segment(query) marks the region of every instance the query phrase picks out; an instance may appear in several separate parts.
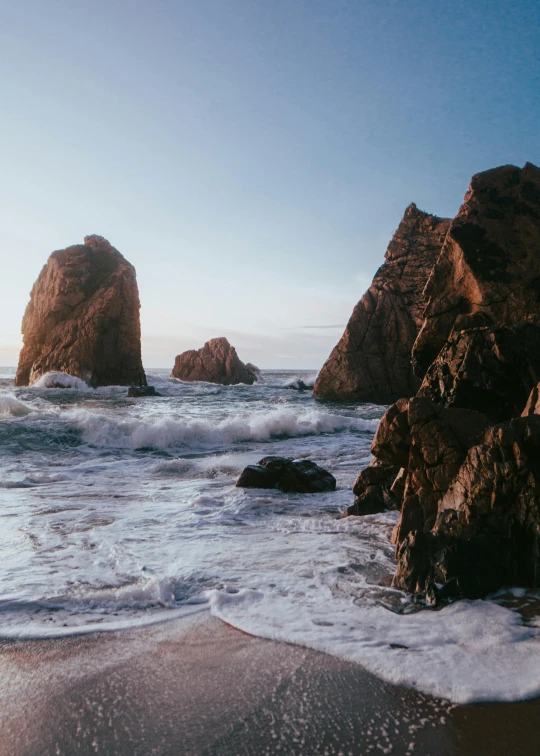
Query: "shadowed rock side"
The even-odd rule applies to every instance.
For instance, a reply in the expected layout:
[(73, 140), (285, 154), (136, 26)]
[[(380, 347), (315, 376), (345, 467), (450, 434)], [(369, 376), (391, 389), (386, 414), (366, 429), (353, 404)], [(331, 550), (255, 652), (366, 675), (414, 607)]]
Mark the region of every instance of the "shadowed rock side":
[(442, 247), (450, 221), (425, 213), (412, 204), (406, 210), (403, 218), (386, 252), (385, 262), (377, 272), (371, 286), (356, 306), (342, 337), (321, 370), (314, 387), (314, 395), (320, 398), (361, 401), (388, 404), (403, 396), (412, 396), (417, 390), (421, 381), (414, 375), (411, 365), (411, 351), (421, 325), (424, 306), (423, 290)]
[(257, 376), (253, 370), (248, 368), (239, 358), (234, 347), (230, 345), (226, 338), (222, 337), (207, 341), (200, 350), (189, 350), (176, 357), (171, 377), (188, 382), (198, 381), (209, 382), (224, 385), (234, 385), (242, 383), (251, 385), (257, 380)]
[(490, 327), (476, 328), (453, 333), (427, 371), (418, 394), (446, 407), (452, 406), (477, 410), (486, 414), (494, 424), (520, 415), (532, 389), (540, 380), (540, 328), (530, 323), (520, 323), (519, 325), (496, 328)]
[(33, 287), (22, 325), (24, 346), (21, 351), (15, 384), (19, 386), (30, 385), (47, 372), (60, 371), (78, 377), (94, 387), (106, 385), (146, 385), (146, 377), (142, 366), (139, 317), (140, 305), (134, 267), (103, 237), (93, 235), (85, 237), (83, 245), (76, 245), (52, 253)]
[(353, 486), (353, 492), (356, 498), (352, 506), (348, 507), (344, 516), (353, 515), (359, 516), (378, 513), (391, 509), (399, 508), (401, 501), (401, 492), (394, 484), (399, 471), (398, 467), (374, 459), (370, 465), (360, 472)]
[(511, 165), (499, 167), (473, 176), (458, 215), (452, 222), (443, 248), (430, 276), (426, 289), (427, 304), (424, 315), (425, 319), (413, 349), (413, 363), (416, 374), (422, 378), (452, 333), (468, 328), (486, 326), (495, 327), (515, 325), (524, 321), (532, 314), (538, 317), (540, 297), (540, 169), (528, 162), (522, 169)]
[(439, 597), (461, 596), (479, 598), (506, 585), (537, 586), (540, 575), (540, 415), (532, 415), (514, 419), (493, 427), (486, 432), (483, 443), (471, 448), (449, 489), (440, 501), (436, 522), (431, 532), (413, 531), (403, 540), (398, 549), (398, 565), (393, 585), (413, 591), (425, 592), (433, 602)]

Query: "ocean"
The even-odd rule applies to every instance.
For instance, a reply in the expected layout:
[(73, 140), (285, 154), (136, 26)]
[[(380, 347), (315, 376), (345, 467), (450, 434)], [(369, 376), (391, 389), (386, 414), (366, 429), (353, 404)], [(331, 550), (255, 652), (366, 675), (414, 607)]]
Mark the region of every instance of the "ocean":
[[(220, 386), (171, 380), (167, 370), (148, 370), (147, 377), (162, 396), (142, 399), (128, 399), (126, 387), (89, 388), (76, 378), (66, 379), (66, 388), (51, 388), (47, 376), (32, 388), (14, 388), (14, 368), (1, 368), (0, 381), (0, 638), (49, 638), (134, 627), (206, 612), (249, 634), (309, 647), (359, 664), (386, 681), (407, 686), (458, 703), (486, 700), (516, 700), (540, 695), (540, 593), (513, 587), (484, 601), (460, 601), (440, 609), (430, 609), (390, 586), (395, 563), (390, 537), (398, 513), (337, 519), (353, 499), (351, 488), (357, 473), (370, 462), (370, 444), (385, 406), (323, 402), (290, 387), (300, 379), (311, 386), (315, 375), (307, 371), (263, 371), (261, 381), (251, 386)], [(234, 484), (243, 468), (267, 455), (312, 459), (337, 478), (337, 491), (323, 494), (286, 494), (273, 490), (237, 489)]]

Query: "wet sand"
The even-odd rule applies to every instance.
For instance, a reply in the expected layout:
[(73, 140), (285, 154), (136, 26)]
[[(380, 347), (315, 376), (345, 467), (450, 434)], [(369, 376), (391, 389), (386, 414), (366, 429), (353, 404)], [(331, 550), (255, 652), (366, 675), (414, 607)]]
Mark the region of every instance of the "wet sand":
[(396, 754), (525, 755), (540, 754), (540, 701), (455, 707), (443, 701), (382, 682), (358, 666), (312, 650), (251, 637), (203, 614), (190, 619), (122, 632), (102, 633), (51, 640), (3, 642), (0, 646), (0, 756), (68, 756), (72, 754), (117, 756), (183, 755), (226, 756), (292, 754), (305, 756), (386, 753)]

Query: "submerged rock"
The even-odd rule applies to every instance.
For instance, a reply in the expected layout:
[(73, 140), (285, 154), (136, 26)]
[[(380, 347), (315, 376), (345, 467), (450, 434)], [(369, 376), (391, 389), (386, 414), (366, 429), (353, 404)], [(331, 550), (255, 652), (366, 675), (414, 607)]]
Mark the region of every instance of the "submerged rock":
[(141, 398), (145, 397), (162, 396), (156, 390), (154, 386), (144, 386), (146, 387), (131, 386), (128, 390), (128, 397)]
[(425, 304), (423, 290), (443, 244), (450, 221), (425, 213), (412, 204), (407, 209), (385, 255), (385, 262), (377, 272), (370, 287), (356, 306), (341, 339), (320, 371), (313, 391), (316, 397), (337, 400), (349, 400), (389, 404), (404, 396), (412, 396), (420, 386), (420, 381), (414, 374), (411, 364), (411, 351), (423, 320), (422, 315)]
[(222, 337), (207, 341), (200, 350), (189, 350), (177, 356), (170, 376), (186, 382), (200, 381), (226, 385), (234, 385), (242, 383), (252, 385), (257, 379), (256, 374), (239, 359), (235, 349), (226, 338)]
[(146, 377), (142, 366), (139, 316), (140, 304), (134, 267), (104, 238), (95, 235), (85, 237), (83, 245), (76, 245), (52, 253), (33, 287), (23, 320), (22, 329), (24, 345), (21, 351), (15, 382), (17, 386), (30, 385), (49, 372), (65, 373), (77, 377), (93, 387), (108, 385), (146, 385)]
[(288, 458), (269, 456), (260, 460), (257, 465), (250, 465), (244, 469), (236, 484), (237, 487), (252, 488), (275, 488), (288, 493), (316, 493), (336, 490), (336, 480), (331, 474), (310, 460), (303, 460), (296, 462)]
[(303, 392), (304, 391), (313, 389), (313, 384), (306, 384), (303, 380), (298, 378), (291, 381), (285, 385), (285, 388), (299, 391)]

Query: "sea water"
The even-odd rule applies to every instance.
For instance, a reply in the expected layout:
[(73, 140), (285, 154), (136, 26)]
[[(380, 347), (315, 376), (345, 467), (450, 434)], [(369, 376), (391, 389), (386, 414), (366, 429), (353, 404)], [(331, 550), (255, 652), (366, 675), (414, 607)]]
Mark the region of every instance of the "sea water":
[[(540, 622), (536, 616), (540, 595), (512, 588), (486, 601), (459, 601), (437, 611), (423, 607), (390, 585), (395, 563), (390, 537), (397, 513), (337, 519), (353, 499), (351, 488), (357, 473), (370, 462), (370, 443), (385, 407), (365, 404), (340, 404), (315, 400), (310, 391), (295, 391), (299, 379), (312, 386), (314, 375), (307, 372), (263, 371), (262, 380), (249, 387), (176, 382), (165, 370), (149, 370), (148, 380), (162, 396), (130, 399), (124, 386), (93, 390), (72, 376), (47, 375), (31, 388), (13, 388), (14, 369), (1, 369), (0, 382), (0, 636), (6, 638), (49, 637), (130, 627), (206, 611), (251, 634), (311, 647), (359, 663), (383, 679), (456, 701), (511, 700), (540, 695)], [(337, 478), (336, 492), (307, 495), (234, 487), (242, 468), (268, 455), (314, 460)]]

